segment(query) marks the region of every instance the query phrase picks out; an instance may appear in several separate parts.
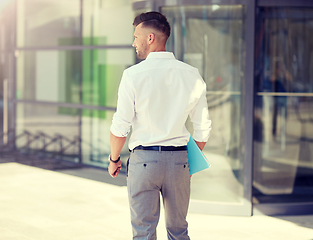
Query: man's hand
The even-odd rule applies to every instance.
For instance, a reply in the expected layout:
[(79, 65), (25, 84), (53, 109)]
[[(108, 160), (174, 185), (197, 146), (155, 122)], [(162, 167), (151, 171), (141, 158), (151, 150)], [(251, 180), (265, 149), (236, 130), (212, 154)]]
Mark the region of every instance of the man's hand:
[[(120, 155), (122, 149), (126, 141), (126, 137), (118, 137), (111, 133), (110, 134), (110, 139), (111, 153), (110, 155), (111, 159), (116, 160), (117, 160)], [(110, 163), (108, 169), (110, 175), (114, 178), (118, 175), (122, 167), (122, 163), (123, 162), (119, 161), (116, 163), (114, 163), (110, 161)]]
[(195, 141), (195, 142), (201, 151), (202, 151), (205, 146), (206, 142), (201, 142)]
[(123, 163), (120, 161), (119, 161), (116, 163), (110, 162), (108, 169), (109, 173), (113, 178), (117, 177), (119, 173), (122, 168), (121, 164)]

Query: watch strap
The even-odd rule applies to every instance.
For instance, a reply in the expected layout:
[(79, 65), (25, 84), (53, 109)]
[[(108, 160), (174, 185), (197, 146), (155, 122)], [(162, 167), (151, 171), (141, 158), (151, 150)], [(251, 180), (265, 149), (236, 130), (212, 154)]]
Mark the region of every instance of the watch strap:
[(117, 160), (113, 160), (112, 161), (111, 156), (109, 156), (109, 160), (114, 163), (116, 163), (120, 161), (120, 155)]

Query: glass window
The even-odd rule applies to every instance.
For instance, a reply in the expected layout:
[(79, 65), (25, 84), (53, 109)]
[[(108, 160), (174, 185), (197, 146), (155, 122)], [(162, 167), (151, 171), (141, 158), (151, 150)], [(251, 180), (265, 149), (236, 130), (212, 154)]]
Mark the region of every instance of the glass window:
[(94, 0), (90, 0), (86, 1), (83, 1), (83, 45), (131, 45), (133, 41), (133, 32), (134, 30), (132, 24), (134, 16), (132, 8), (131, 1), (127, 0), (116, 0), (112, 1)]
[[(102, 167), (108, 167), (108, 157), (110, 153), (110, 127), (112, 122), (112, 118), (115, 111), (107, 111), (93, 110), (83, 109), (82, 112), (81, 126), (82, 128), (82, 141), (81, 145), (82, 149), (82, 155), (83, 163), (95, 166)], [(127, 160), (129, 156), (128, 145), (128, 139), (121, 153), (121, 162), (125, 165)], [(125, 169), (123, 166), (123, 172)]]
[[(59, 102), (82, 104), (99, 106), (116, 107), (118, 88), (123, 71), (134, 63), (135, 56), (133, 49), (98, 49), (96, 50), (70, 51), (47, 50), (45, 51), (20, 51), (17, 62), (17, 99), (24, 100)], [(82, 96), (79, 95), (82, 90)]]
[(17, 86), (16, 95), (17, 99), (43, 101), (74, 103), (80, 103), (80, 93), (81, 71), (81, 51), (67, 51), (47, 50), (45, 51), (20, 51), (17, 60)]
[[(215, 202), (243, 203), (243, 164), (244, 156), (242, 152), (244, 140), (242, 132), (244, 127), (243, 104), (244, 95), (242, 89), (244, 82), (244, 28), (245, 8), (239, 5), (227, 6), (212, 5), (210, 6), (196, 6), (168, 7), (162, 8), (162, 12), (167, 16), (172, 28), (171, 36), (167, 44), (167, 49), (174, 52), (177, 58), (198, 68), (207, 85), (207, 97), (209, 110), (213, 125), (213, 129), (209, 140), (203, 151), (210, 161), (214, 171), (209, 169), (196, 174), (192, 178), (191, 199)], [(192, 134), (192, 125), (187, 122), (187, 127)]]
[(123, 71), (128, 67), (134, 64), (135, 58), (135, 53), (133, 49), (109, 49), (85, 50), (83, 51), (82, 60), (83, 81), (82, 90), (82, 103), (87, 105), (91, 105), (111, 107), (116, 107), (117, 99), (117, 94), (119, 85), (122, 75)]
[(64, 1), (48, 0), (17, 0), (17, 47), (40, 46), (57, 46), (81, 44), (80, 15), (80, 0), (68, 0)]
[(313, 197), (313, 90), (313, 34), (313, 8), (272, 8), (266, 7), (258, 9), (258, 19), (256, 31), (256, 57), (255, 88), (256, 94), (254, 108), (254, 177), (253, 186), (255, 202), (293, 202), (312, 201)]
[[(41, 150), (41, 152), (38, 151), (38, 155), (43, 154), (62, 152), (62, 155), (71, 157), (74, 160), (78, 161), (79, 147), (79, 141), (72, 142), (79, 137), (79, 110), (75, 109), (58, 107), (59, 106), (51, 106), (36, 104), (28, 104), (18, 103), (16, 109), (16, 147), (25, 153), (34, 154), (36, 150)], [(30, 151), (31, 149), (35, 151)]]

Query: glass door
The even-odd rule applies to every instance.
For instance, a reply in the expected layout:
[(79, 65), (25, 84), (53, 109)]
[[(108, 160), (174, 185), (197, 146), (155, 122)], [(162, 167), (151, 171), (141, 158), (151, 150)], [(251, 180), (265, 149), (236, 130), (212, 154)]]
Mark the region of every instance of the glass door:
[[(246, 181), (250, 181), (246, 175), (245, 142), (245, 53), (245, 29), (246, 7), (242, 5), (190, 5), (186, 6), (175, 6), (161, 7), (162, 13), (166, 15), (171, 24), (172, 30), (166, 49), (175, 53), (176, 58), (197, 68), (207, 84), (207, 98), (208, 106), (213, 125), (213, 129), (209, 140), (203, 151), (211, 163), (211, 168), (196, 174), (192, 178), (190, 211), (205, 213), (235, 215), (251, 215), (251, 203), (249, 197), (249, 188)], [(192, 134), (192, 125), (187, 122), (187, 127)]]
[(256, 63), (254, 119), (254, 173), (253, 190), (254, 202), (263, 204), (272, 203), (284, 204), (313, 202), (313, 33), (313, 8), (279, 7), (259, 7), (258, 12), (258, 19), (256, 31)]

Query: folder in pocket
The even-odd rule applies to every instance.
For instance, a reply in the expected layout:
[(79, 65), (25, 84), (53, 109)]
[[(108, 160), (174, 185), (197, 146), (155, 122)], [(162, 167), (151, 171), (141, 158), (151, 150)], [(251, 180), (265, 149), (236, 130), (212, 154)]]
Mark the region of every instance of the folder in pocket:
[(199, 148), (191, 135), (189, 141), (187, 144), (188, 158), (190, 173), (190, 175), (192, 175), (205, 169), (209, 168), (211, 165), (208, 160), (203, 153)]

